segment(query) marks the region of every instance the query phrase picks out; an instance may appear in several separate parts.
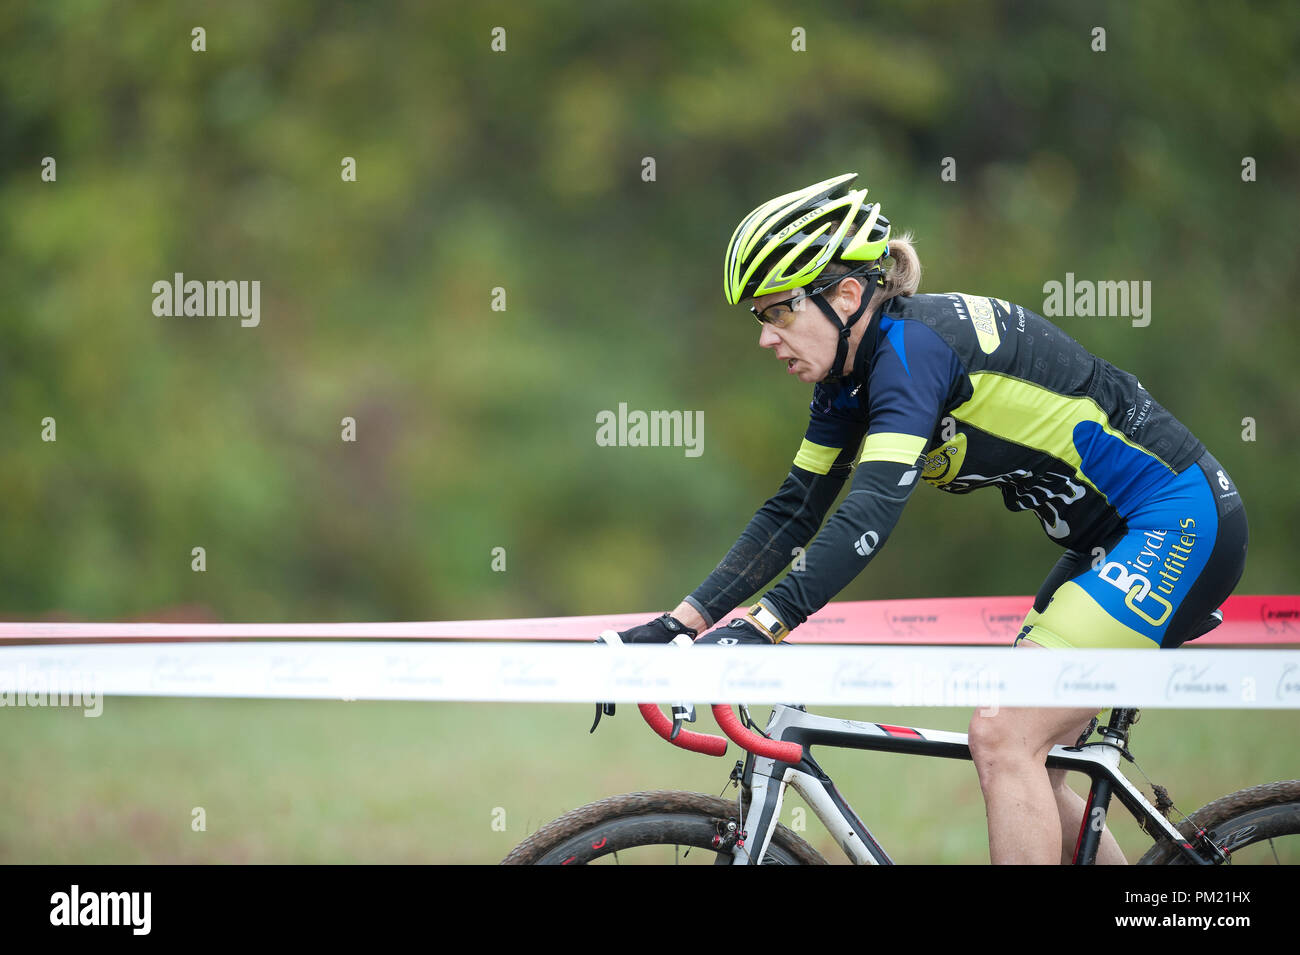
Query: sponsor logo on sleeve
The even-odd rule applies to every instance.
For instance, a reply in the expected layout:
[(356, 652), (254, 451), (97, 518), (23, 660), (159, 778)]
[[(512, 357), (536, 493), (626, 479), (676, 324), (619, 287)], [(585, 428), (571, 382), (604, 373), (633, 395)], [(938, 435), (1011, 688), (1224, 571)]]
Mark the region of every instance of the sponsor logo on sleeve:
[(855, 551), (861, 556), (866, 557), (873, 553), (879, 542), (879, 535), (874, 531), (866, 531), (854, 544)]

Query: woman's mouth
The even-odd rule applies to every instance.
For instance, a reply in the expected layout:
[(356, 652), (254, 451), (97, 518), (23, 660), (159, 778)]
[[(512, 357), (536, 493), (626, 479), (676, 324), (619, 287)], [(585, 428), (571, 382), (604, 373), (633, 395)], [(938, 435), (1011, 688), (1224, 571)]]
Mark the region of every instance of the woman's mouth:
[(797, 364), (798, 359), (794, 358), (787, 359), (788, 374), (794, 374), (795, 365)]

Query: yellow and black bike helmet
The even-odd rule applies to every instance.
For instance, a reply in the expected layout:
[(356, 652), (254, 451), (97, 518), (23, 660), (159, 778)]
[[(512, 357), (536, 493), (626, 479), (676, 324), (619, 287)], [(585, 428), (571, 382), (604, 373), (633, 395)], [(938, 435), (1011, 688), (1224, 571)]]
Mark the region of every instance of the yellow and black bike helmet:
[(889, 255), (890, 222), (880, 214), (880, 205), (866, 202), (867, 189), (850, 189), (858, 174), (852, 172), (773, 199), (750, 212), (733, 233), (724, 261), (724, 296), (729, 304), (737, 304), (745, 299), (812, 285), (831, 261), (865, 264), (808, 290), (807, 296), (838, 330), (837, 350), (827, 377), (842, 377), (847, 357), (851, 330), (863, 315), (873, 296), (864, 294), (856, 311), (843, 321), (822, 293), (848, 276), (872, 279), (871, 288), (883, 285), (884, 261)]
[[(737, 304), (744, 299), (811, 285), (828, 263), (837, 258), (846, 262), (874, 262), (888, 255), (889, 221), (880, 214), (880, 204), (865, 202), (868, 190), (849, 188), (858, 175), (851, 172), (772, 199), (750, 212), (739, 224), (728, 245), (724, 265), (724, 294), (728, 304)], [(858, 227), (852, 236), (846, 236), (852, 226)]]

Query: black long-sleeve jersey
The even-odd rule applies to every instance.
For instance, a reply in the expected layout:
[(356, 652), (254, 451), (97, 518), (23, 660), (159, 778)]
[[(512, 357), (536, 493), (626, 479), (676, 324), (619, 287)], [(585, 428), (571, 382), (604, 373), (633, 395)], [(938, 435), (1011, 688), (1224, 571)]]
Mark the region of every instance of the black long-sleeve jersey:
[[(1008, 509), (1033, 511), (1049, 537), (1066, 548), (1082, 549), (1125, 530), (1125, 516), (1198, 460), (1205, 447), (1150, 396), (1135, 377), (1094, 356), (1045, 318), (1004, 300), (952, 293), (892, 298), (879, 306), (859, 345), (851, 375), (814, 386), (809, 425), (790, 472), (777, 493), (762, 506), (720, 564), (687, 599), (713, 625), (747, 597), (758, 592), (791, 562), (796, 547), (807, 547), (803, 566), (763, 596), (763, 601), (791, 629), (800, 624), (842, 590), (882, 548), (914, 488), (922, 481), (954, 494), (997, 485)], [(817, 529), (856, 464), (850, 492), (819, 535)]]

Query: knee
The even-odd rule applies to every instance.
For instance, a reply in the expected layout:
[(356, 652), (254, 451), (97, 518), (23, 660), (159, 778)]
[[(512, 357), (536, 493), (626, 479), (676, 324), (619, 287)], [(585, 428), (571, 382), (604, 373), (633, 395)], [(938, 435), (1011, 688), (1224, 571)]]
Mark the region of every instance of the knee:
[(973, 760), (979, 768), (988, 767), (1016, 756), (1019, 748), (1016, 744), (1016, 735), (1007, 721), (994, 716), (982, 715), (977, 711), (970, 721), (968, 738)]
[[(1012, 711), (1003, 709), (995, 716), (982, 715), (977, 711), (971, 720), (968, 733), (968, 740), (973, 760), (978, 768), (985, 769), (998, 765), (1029, 763), (1042, 764), (1051, 744), (1042, 745), (1014, 720)], [(1056, 773), (1063, 778), (1065, 773)]]

